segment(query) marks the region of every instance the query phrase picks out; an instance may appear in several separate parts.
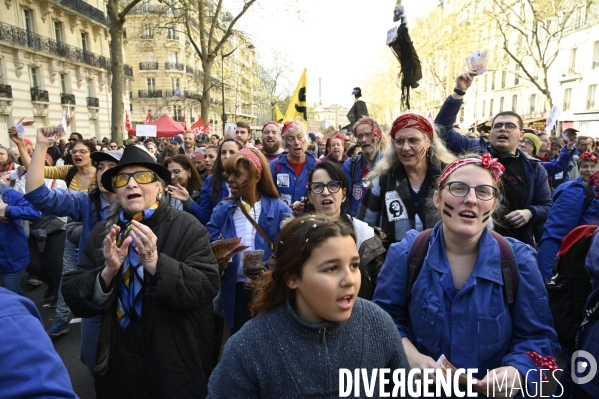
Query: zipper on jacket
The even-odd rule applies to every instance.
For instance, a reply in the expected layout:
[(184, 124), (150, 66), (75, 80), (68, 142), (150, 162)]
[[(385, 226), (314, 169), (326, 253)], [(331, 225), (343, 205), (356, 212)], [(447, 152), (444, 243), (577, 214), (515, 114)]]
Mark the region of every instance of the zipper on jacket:
[(319, 329), (319, 342), (323, 344), (326, 343), (326, 326), (325, 328), (324, 326)]

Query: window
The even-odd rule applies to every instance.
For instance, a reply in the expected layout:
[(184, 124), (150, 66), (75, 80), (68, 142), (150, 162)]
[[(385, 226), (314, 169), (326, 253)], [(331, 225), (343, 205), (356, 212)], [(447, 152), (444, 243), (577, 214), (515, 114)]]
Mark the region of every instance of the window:
[(520, 65), (516, 65), (515, 70), (514, 81), (514, 85), (518, 85), (519, 83), (519, 77), (520, 69)]
[(503, 112), (504, 110), (504, 97), (501, 97), (500, 99), (499, 112)]
[(530, 113), (534, 113), (536, 108), (536, 94), (532, 94), (530, 97)]
[(33, 22), (33, 18), (32, 11), (28, 9), (23, 9), (24, 25), (25, 30), (30, 33), (34, 33)]
[(68, 88), (68, 79), (66, 74), (60, 74), (60, 83), (61, 93), (69, 93)]
[(502, 77), (501, 84), (501, 88), (505, 88), (506, 84), (506, 73), (507, 75), (506, 71), (502, 71)]
[(173, 119), (175, 119), (177, 121), (182, 121), (182, 108), (180, 105), (177, 105), (173, 106)]
[(592, 65), (592, 69), (599, 68), (599, 41), (597, 41), (594, 43), (593, 54)]
[(86, 91), (87, 97), (95, 97), (94, 87), (93, 83), (93, 79), (88, 79), (90, 78), (86, 79)]
[(178, 64), (178, 53), (176, 52), (169, 52), (168, 54), (169, 58), (169, 62), (174, 64)]
[(484, 117), (485, 117), (486, 113), (486, 100), (483, 100), (482, 105), (482, 111), (481, 116)]
[(5, 84), (6, 82), (6, 73), (4, 67), (4, 62), (3, 58), (0, 58), (0, 84)]
[(30, 67), (30, 87), (33, 88), (40, 88), (40, 82), (41, 84), (39, 73), (40, 73), (39, 69), (34, 67)]
[(589, 85), (588, 89), (587, 98), (587, 109), (594, 109), (595, 107), (595, 102), (596, 94), (597, 84), (593, 84), (595, 85)]
[(62, 23), (58, 21), (53, 21), (54, 29), (54, 40), (55, 38), (56, 42), (61, 43), (63, 42), (62, 27)]
[(89, 49), (88, 44), (89, 44), (88, 40), (88, 36), (86, 32), (81, 32), (81, 46), (84, 52), (85, 51), (89, 51)]
[(176, 40), (178, 39), (177, 32), (176, 32), (174, 27), (169, 27), (168, 29), (168, 33), (167, 38), (170, 40)]
[(146, 86), (148, 91), (151, 92), (156, 90), (155, 81), (155, 79), (153, 78), (147, 78), (146, 81)]
[(141, 8), (141, 12), (144, 14), (152, 13), (151, 12), (150, 0), (143, 0), (142, 3)]
[(574, 12), (574, 26), (576, 29), (580, 28), (584, 25), (585, 21), (585, 6), (583, 5), (578, 7), (577, 7)]
[(491, 99), (489, 105), (489, 115), (490, 117), (493, 116), (494, 100), (495, 99)]
[(496, 77), (496, 73), (494, 70), (491, 75), (491, 89), (492, 91), (495, 90), (495, 83)]
[(151, 27), (148, 25), (144, 25), (142, 28), (142, 39), (152, 39), (153, 37), (153, 33)]
[(569, 69), (569, 75), (571, 75), (575, 73), (576, 63), (577, 48), (572, 48), (570, 52)]
[(180, 91), (180, 79), (178, 78), (172, 78), (171, 80), (172, 88), (173, 92), (178, 91)]
[[(484, 84), (484, 86), (483, 91), (486, 92), (487, 90), (487, 78), (485, 78), (484, 80), (483, 78)], [(484, 110), (484, 107), (483, 108)]]
[(571, 88), (567, 88), (566, 90), (565, 88), (564, 94), (563, 111), (568, 111), (570, 108), (571, 94), (572, 90)]
[(513, 95), (512, 100), (512, 112), (517, 112), (518, 99), (517, 95)]

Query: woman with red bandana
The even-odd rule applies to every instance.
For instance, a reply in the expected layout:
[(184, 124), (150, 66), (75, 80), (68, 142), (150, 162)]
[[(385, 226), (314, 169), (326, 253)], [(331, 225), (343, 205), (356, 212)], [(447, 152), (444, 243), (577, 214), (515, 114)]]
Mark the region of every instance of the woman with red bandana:
[(250, 318), (251, 291), (247, 289), (247, 283), (263, 271), (262, 267), (246, 268), (249, 260), (247, 251), (263, 250), (262, 264), (266, 263), (273, 252), (273, 245), (280, 230), (281, 222), (291, 214), (291, 209), (280, 199), (268, 167), (268, 162), (262, 153), (255, 149), (245, 148), (230, 156), (224, 164), (224, 172), (231, 195), (220, 202), (215, 207), (209, 222), (206, 226), (210, 234), (211, 241), (241, 237), (240, 245), (247, 247), (245, 251), (234, 255), (216, 254), (221, 274), (221, 289), (215, 305), (216, 313), (223, 313), (232, 333), (237, 332)]
[(357, 218), (374, 227), (379, 226), (386, 235), (386, 245), (402, 240), (406, 232), (412, 229), (420, 231), (433, 227), (441, 218), (440, 212), (431, 205), (435, 182), (446, 165), (456, 159), (445, 147), (428, 118), (412, 113), (407, 113), (394, 120), (390, 133), (392, 144), (386, 151), (384, 156), (367, 177), (368, 188), (358, 211)]
[(345, 154), (345, 150), (344, 146), (345, 138), (341, 133), (336, 133), (330, 140), (330, 150), (328, 154), (320, 160), (323, 161), (327, 161), (337, 163), (341, 168), (345, 161), (350, 158)]
[[(427, 235), (411, 229), (402, 241), (391, 245), (378, 279), (373, 301), (393, 317), (412, 369), (442, 368), (436, 361), (443, 355), (457, 368), (478, 369), (473, 376), (478, 380), (473, 387), (482, 397), (511, 398), (520, 393), (519, 388), (536, 396), (541, 383), (557, 368), (554, 357), (559, 346), (548, 305), (547, 293), (535, 262), (536, 254), (533, 248), (512, 238), (504, 238), (488, 228), (488, 222), (500, 206), (501, 186), (499, 178), (506, 169), (488, 154), (481, 156), (472, 154), (454, 162), (445, 169), (433, 189), (433, 204), (442, 214), (442, 220), (428, 234), (428, 242), (422, 240)], [(418, 254), (420, 268), (410, 267), (414, 258), (410, 253), (413, 245)]]

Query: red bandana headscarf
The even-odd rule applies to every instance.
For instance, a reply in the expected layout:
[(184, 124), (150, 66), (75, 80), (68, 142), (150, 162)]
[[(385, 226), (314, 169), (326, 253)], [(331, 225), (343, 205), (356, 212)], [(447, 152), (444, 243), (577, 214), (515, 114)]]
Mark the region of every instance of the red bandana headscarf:
[(437, 190), (439, 190), (442, 184), (447, 178), (447, 177), (457, 169), (465, 165), (472, 164), (479, 164), (490, 171), (496, 183), (505, 170), (503, 165), (499, 163), (497, 158), (492, 158), (490, 154), (487, 153), (482, 156), (482, 159), (472, 158), (467, 158), (458, 160), (449, 165), (444, 171), (438, 181)]
[(432, 124), (427, 118), (417, 114), (413, 113), (406, 113), (396, 118), (392, 125), (390, 133), (391, 138), (395, 140), (395, 134), (399, 131), (403, 129), (410, 128), (414, 128), (427, 135), (431, 141), (433, 138), (434, 130)]
[(263, 170), (262, 165), (259, 158), (258, 157), (252, 150), (247, 148), (244, 148), (238, 152), (245, 157), (255, 165), (259, 173), (262, 173)]

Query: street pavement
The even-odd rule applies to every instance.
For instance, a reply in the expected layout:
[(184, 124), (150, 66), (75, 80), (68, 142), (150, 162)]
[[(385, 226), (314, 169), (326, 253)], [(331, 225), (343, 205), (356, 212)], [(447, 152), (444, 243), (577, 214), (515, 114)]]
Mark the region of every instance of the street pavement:
[[(79, 357), (81, 332), (80, 327), (80, 323), (69, 324), (70, 332), (66, 335), (59, 337), (53, 341), (55, 349), (62, 359), (69, 373), (75, 393), (82, 399), (95, 399), (94, 379), (90, 375), (86, 366), (81, 362)], [(56, 317), (56, 308), (42, 307), (50, 301), (44, 299), (43, 295), (47, 287), (45, 284), (35, 287), (26, 284), (27, 273), (26, 271), (21, 285), (28, 298), (32, 300), (36, 305), (44, 322), (44, 326), (46, 330), (50, 328), (54, 322)]]

